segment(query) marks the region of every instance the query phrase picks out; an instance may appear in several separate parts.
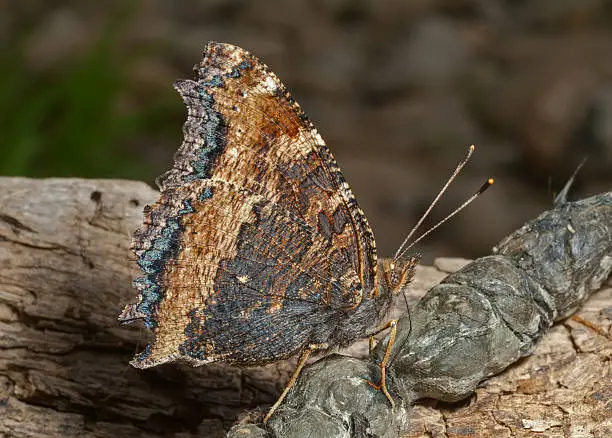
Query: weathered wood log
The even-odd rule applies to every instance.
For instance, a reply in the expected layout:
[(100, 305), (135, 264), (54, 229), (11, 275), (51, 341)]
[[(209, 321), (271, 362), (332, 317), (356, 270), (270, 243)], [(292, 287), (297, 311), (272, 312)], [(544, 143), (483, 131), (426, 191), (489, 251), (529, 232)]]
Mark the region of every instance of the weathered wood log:
[[(142, 207), (157, 198), (157, 192), (140, 182), (101, 180), (0, 178), (0, 436), (14, 437), (91, 437), (221, 436), (245, 412), (272, 404), (292, 371), (292, 362), (281, 362), (260, 368), (235, 368), (215, 364), (197, 369), (175, 363), (143, 371), (132, 369), (127, 363), (147, 335), (137, 328), (117, 325), (116, 318), (123, 305), (132, 300), (135, 293), (130, 284), (138, 271), (129, 250), (130, 234), (142, 221)], [(421, 404), (411, 411), (410, 429), (405, 436), (478, 436), (478, 430), (498, 430), (500, 436), (523, 436), (542, 430), (537, 436), (607, 436), (612, 434), (609, 405), (611, 399), (610, 362), (612, 343), (604, 336), (582, 324), (571, 321), (555, 326), (540, 342), (534, 354), (488, 382), (469, 401), (458, 404)], [(578, 315), (610, 333), (612, 287), (594, 294)], [(420, 267), (411, 294), (415, 299), (446, 275), (444, 269)], [(367, 351), (365, 342), (354, 347), (354, 355)]]
[(0, 435), (23, 437), (55, 436), (60, 437), (83, 436), (181, 436), (221, 436), (242, 411), (272, 403), (291, 370), (288, 364), (242, 370), (216, 365), (196, 369), (186, 366), (161, 367), (143, 372), (134, 369), (127, 363), (142, 345), (145, 333), (137, 328), (118, 325), (117, 316), (123, 306), (136, 295), (130, 284), (137, 268), (128, 249), (131, 231), (142, 222), (142, 207), (157, 198), (157, 193), (143, 183), (123, 181), (1, 178), (0, 186)]

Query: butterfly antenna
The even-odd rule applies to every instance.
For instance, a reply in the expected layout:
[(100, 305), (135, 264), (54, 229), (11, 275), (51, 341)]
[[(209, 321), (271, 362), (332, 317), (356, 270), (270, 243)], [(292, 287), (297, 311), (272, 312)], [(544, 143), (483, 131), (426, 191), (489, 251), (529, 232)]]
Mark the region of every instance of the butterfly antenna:
[(488, 189), (494, 182), (494, 178), (489, 178), (474, 194), (458, 207), (435, 225), (422, 234), (409, 245), (399, 254), (398, 258), (428, 235), (439, 227), (457, 214), (470, 204), (478, 197)]
[[(468, 162), (475, 149), (475, 145), (470, 145), (466, 156), (460, 161), (455, 170), (446, 183), (431, 203), (428, 208), (404, 240), (394, 255), (393, 262), (397, 261), (400, 256), (405, 253), (404, 247), (409, 241), (409, 240), (422, 224), (437, 203), (453, 181), (457, 177), (461, 170)], [(408, 248), (413, 246), (413, 242)]]
[[(466, 207), (491, 186), (494, 182), (494, 178), (489, 178), (480, 188), (478, 191), (446, 217), (424, 233), (400, 253), (398, 257), (400, 257), (413, 246), (416, 244), (429, 234)], [(404, 288), (403, 293), (404, 300), (406, 304), (406, 313), (408, 320), (409, 327), (408, 334), (404, 340), (399, 346), (394, 346), (395, 350), (389, 359), (387, 366), (390, 366), (409, 341), (412, 330), (412, 323), (408, 301), (405, 290)]]

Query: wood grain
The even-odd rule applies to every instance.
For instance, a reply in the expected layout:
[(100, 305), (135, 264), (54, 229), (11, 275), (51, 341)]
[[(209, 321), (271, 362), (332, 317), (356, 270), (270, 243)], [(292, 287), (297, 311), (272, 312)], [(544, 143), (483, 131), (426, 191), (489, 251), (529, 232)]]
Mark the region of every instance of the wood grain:
[[(157, 199), (158, 193), (141, 182), (105, 180), (0, 178), (0, 437), (221, 437), (236, 419), (248, 411), (271, 404), (292, 372), (292, 363), (286, 361), (259, 368), (237, 368), (214, 364), (196, 368), (175, 363), (146, 370), (135, 370), (127, 362), (141, 348), (147, 334), (137, 327), (119, 326), (116, 320), (119, 311), (136, 295), (130, 283), (137, 274), (137, 267), (128, 248), (132, 231), (142, 222), (142, 206)], [(552, 328), (539, 344), (534, 354), (487, 382), (468, 400), (460, 404), (422, 403), (413, 410), (411, 425), (405, 437), (512, 436), (565, 437), (612, 437), (610, 410), (612, 391), (610, 364), (611, 350), (612, 286), (609, 279), (606, 288), (593, 295), (578, 314), (601, 329), (601, 334), (582, 323), (569, 320)], [(437, 267), (419, 267), (411, 296), (418, 297), (461, 262), (438, 261)], [(362, 342), (350, 349), (356, 355), (364, 350)]]

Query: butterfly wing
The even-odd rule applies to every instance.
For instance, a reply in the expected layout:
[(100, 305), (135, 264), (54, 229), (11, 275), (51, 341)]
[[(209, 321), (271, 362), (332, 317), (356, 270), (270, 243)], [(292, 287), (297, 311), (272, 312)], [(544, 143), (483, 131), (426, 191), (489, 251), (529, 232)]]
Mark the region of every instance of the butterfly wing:
[(155, 329), (155, 340), (132, 362), (135, 366), (146, 367), (180, 358), (199, 364), (219, 360), (246, 362), (263, 362), (288, 356), (313, 339), (314, 328), (339, 309), (355, 307), (374, 286), (377, 264), (373, 235), (365, 217), (323, 140), (277, 77), (260, 61), (242, 49), (227, 44), (209, 43), (203, 61), (195, 67), (197, 80), (178, 81), (175, 85), (187, 105), (188, 117), (184, 127), (184, 142), (176, 154), (173, 168), (157, 179), (163, 196), (146, 214), (145, 225), (134, 235), (134, 248), (145, 276), (134, 282), (140, 291), (139, 303), (127, 306), (119, 319), (125, 321), (143, 319), (146, 325)]

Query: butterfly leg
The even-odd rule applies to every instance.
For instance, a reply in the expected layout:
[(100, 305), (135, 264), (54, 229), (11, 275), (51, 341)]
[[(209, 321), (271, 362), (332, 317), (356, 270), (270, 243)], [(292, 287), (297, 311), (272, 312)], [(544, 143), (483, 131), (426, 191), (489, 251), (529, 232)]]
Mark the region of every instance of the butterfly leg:
[(389, 328), (391, 329), (389, 340), (382, 360), (379, 365), (381, 369), (381, 379), (379, 384), (377, 385), (368, 380), (368, 384), (377, 390), (381, 390), (386, 397), (390, 402), (392, 408), (395, 407), (395, 403), (389, 393), (386, 384), (386, 368), (390, 355), (392, 347), (395, 341), (397, 329), (397, 320), (390, 320), (370, 336), (370, 349), (372, 349), (373, 341), (373, 336)]
[(288, 393), (295, 383), (298, 377), (308, 358), (312, 352), (321, 349), (325, 349), (329, 348), (329, 345), (324, 343), (325, 344), (311, 344), (301, 353), (296, 369), (293, 374), (289, 382), (282, 393), (279, 398), (275, 403), (270, 409), (264, 418), (263, 423), (267, 422), (274, 412), (282, 402)]

